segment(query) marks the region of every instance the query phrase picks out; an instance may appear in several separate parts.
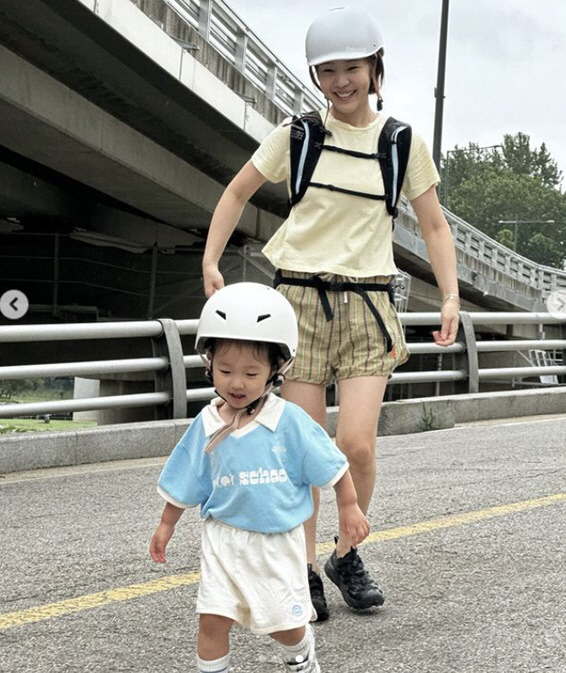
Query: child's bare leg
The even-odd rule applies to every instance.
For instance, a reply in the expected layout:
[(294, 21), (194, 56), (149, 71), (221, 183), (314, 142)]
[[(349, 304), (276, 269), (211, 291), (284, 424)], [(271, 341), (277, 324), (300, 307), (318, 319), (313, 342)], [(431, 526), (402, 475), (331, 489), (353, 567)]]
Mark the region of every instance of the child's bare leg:
[(285, 646), (292, 646), (296, 645), (301, 642), (304, 638), (306, 633), (306, 627), (302, 626), (294, 629), (283, 631), (274, 632), (269, 635), (279, 643)]
[[(220, 671), (227, 670), (229, 650), (229, 640), (230, 630), (234, 620), (219, 615), (209, 614), (200, 614), (199, 619), (198, 646), (198, 657), (199, 671)], [(211, 662), (215, 662), (215, 667), (210, 667)]]

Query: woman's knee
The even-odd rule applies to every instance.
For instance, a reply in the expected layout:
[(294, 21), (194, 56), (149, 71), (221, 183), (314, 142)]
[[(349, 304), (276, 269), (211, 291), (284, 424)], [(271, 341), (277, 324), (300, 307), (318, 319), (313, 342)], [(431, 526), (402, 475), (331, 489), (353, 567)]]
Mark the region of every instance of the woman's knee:
[(355, 439), (341, 439), (337, 437), (337, 444), (342, 451), (346, 456), (351, 466), (355, 468), (367, 468), (375, 463), (376, 449), (376, 445), (375, 438), (372, 442), (368, 439), (357, 438)]

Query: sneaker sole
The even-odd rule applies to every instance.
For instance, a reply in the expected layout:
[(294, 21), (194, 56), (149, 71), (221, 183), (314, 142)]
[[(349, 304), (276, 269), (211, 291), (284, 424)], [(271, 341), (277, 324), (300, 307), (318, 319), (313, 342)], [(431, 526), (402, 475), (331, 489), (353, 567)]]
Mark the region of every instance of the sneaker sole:
[(340, 591), (345, 602), (351, 607), (355, 609), (367, 609), (371, 607), (378, 607), (383, 605), (385, 599), (383, 594), (379, 594), (370, 600), (366, 601), (355, 601), (340, 585), (339, 577), (328, 559), (324, 567), (325, 575), (335, 584)]

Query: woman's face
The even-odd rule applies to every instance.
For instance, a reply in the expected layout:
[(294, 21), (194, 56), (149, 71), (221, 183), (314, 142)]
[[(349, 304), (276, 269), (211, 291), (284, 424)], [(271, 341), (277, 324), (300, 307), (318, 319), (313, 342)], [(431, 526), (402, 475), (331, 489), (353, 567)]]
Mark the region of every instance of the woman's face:
[(368, 108), (368, 95), (370, 84), (370, 65), (367, 59), (357, 59), (355, 60), (339, 60), (323, 63), (316, 68), (320, 86), (323, 93), (333, 106), (333, 113), (338, 118), (349, 116)]

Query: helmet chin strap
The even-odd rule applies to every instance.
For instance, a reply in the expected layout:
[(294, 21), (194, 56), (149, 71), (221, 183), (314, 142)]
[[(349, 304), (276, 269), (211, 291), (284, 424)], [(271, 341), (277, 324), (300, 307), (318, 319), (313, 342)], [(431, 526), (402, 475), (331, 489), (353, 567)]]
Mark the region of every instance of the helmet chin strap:
[[(263, 400), (271, 393), (275, 386), (281, 385), (284, 380), (284, 373), (289, 367), (284, 365), (274, 374), (267, 380), (265, 389), (261, 396), (252, 402), (245, 408), (236, 411), (231, 420), (212, 434), (209, 439), (204, 448), (205, 452), (209, 453), (227, 436), (237, 429), (241, 418), (244, 414), (253, 415)], [(216, 394), (228, 404), (227, 400), (215, 390)]]

